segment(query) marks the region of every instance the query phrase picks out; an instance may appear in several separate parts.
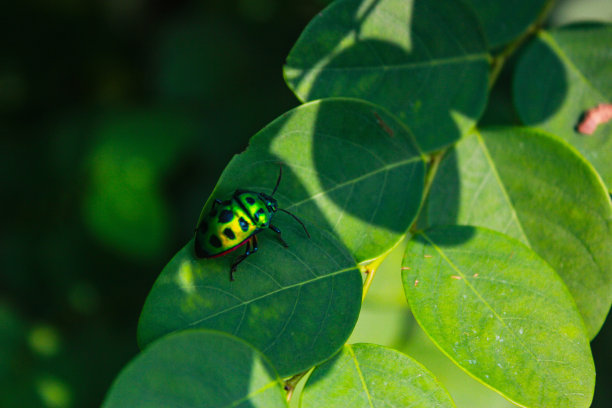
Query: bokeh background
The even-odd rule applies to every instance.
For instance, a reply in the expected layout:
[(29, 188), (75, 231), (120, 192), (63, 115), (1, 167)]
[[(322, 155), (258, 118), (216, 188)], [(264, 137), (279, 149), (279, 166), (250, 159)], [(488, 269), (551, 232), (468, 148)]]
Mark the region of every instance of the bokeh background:
[[(280, 114), (299, 104), (282, 80), (282, 63), (304, 26), (330, 0), (200, 0), (27, 0), (3, 3), (0, 30), (0, 167), (2, 208), (0, 226), (0, 408), (47, 407), (51, 408), (98, 407), (118, 371), (136, 354), (136, 322), (148, 291), (167, 261), (189, 240), (200, 210), (229, 158), (245, 148), (250, 137)], [(386, 260), (373, 284), (351, 342), (374, 342), (399, 348), (425, 364), (443, 381), (460, 407), (507, 407), (506, 401), (458, 370), (437, 351), (410, 317), (397, 276), (401, 248)], [(612, 407), (612, 322), (610, 318), (592, 345), (597, 367), (596, 407)], [(562, 0), (550, 19), (552, 26), (583, 19), (612, 20), (612, 0)]]

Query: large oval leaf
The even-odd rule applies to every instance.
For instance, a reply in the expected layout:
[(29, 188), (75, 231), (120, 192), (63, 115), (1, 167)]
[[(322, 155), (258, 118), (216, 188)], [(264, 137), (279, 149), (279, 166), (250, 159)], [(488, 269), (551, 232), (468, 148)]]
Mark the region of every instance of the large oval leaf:
[(265, 357), (253, 347), (233, 336), (212, 331), (198, 330), (190, 330), (164, 337), (147, 348), (123, 369), (108, 393), (102, 407), (107, 408), (156, 408), (179, 407), (184, 408), (223, 407), (264, 408), (287, 407), (281, 380)]
[(467, 0), (468, 3), (472, 5), (475, 12), (482, 24), (488, 44), (491, 49), (497, 48), (509, 42), (522, 34), (537, 18), (546, 4), (552, 2), (545, 0), (521, 0), (509, 2), (505, 1), (477, 0)]
[(407, 246), (402, 269), (404, 289), (414, 315), (421, 326), (443, 352), (468, 373), (521, 406), (530, 407), (588, 407), (593, 396), (595, 375), (593, 362), (584, 326), (573, 300), (566, 287), (550, 266), (520, 242), (494, 231), (464, 226), (436, 227), (416, 235)]
[(488, 84), (488, 65), (485, 40), (479, 28), (478, 20), (469, 7), (453, 0), (340, 0), (334, 2), (307, 25), (288, 57), (284, 71), (287, 84), (302, 101), (332, 96), (349, 96), (369, 100), (387, 108), (410, 126), (423, 150), (429, 152), (451, 144), (472, 127), (484, 109)]
[(309, 378), (302, 393), (300, 407), (309, 408), (349, 407), (354, 408), (412, 407), (417, 408), (456, 407), (447, 392), (428, 370), (411, 358), (393, 349), (371, 344), (347, 345), (331, 360), (316, 368)]
[(572, 26), (551, 31), (542, 31), (525, 52), (518, 63), (513, 84), (515, 105), (518, 113), (523, 123), (546, 130), (563, 138), (575, 147), (593, 164), (604, 180), (609, 190), (612, 191), (612, 162), (609, 157), (612, 150), (612, 122), (599, 126), (591, 136), (577, 133), (576, 127), (587, 110), (595, 107), (599, 104), (612, 101), (612, 55), (609, 51), (612, 43), (612, 24)]
[(328, 99), (306, 104), (284, 114), (253, 137), (247, 150), (233, 159), (224, 171), (220, 180), (203, 211), (205, 213), (215, 198), (229, 197), (237, 187), (271, 194), (279, 171), (279, 163), (283, 163), (283, 175), (276, 196), (281, 207), (334, 233), (348, 248), (358, 262), (366, 261), (377, 257), (391, 248), (402, 238), (415, 217), (422, 198), (424, 178), (424, 162), (409, 131), (391, 115), (378, 106), (363, 101), (347, 99)]
[(344, 247), (329, 233), (308, 224), (311, 239), (306, 238), (304, 231), (293, 219), (285, 214), (275, 215), (276, 225), (281, 226), (284, 240), (289, 244), (289, 248), (283, 247), (271, 230), (259, 233), (259, 251), (242, 262), (235, 274), (235, 281), (229, 281), (229, 267), (237, 255), (232, 253), (220, 258), (197, 260), (194, 253), (192, 240), (165, 267), (145, 302), (138, 326), (139, 345), (143, 346), (169, 332), (189, 328), (209, 328), (231, 333), (248, 341), (268, 356), (282, 376), (288, 376), (310, 367), (333, 355), (345, 343), (355, 324), (360, 310), (362, 281), (357, 266)]
[(601, 327), (612, 304), (612, 206), (602, 182), (590, 165), (567, 144), (556, 138), (536, 131), (517, 128), (499, 128), (484, 131), (466, 138), (456, 145), (456, 149), (442, 162), (438, 176), (432, 188), (428, 207), (429, 225), (441, 225), (453, 223), (481, 226), (497, 230), (520, 240), (545, 259), (562, 277), (576, 301), (587, 327), (590, 338), (594, 337)]

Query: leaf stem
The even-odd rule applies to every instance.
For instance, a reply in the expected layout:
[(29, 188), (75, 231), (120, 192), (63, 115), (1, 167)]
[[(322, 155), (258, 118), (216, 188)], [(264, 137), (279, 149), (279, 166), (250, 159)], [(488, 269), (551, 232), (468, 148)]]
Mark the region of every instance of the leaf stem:
[(442, 150), (432, 154), (430, 157), (429, 164), (425, 178), (425, 183), (423, 193), (419, 210), (414, 222), (409, 231), (414, 234), (416, 230), (422, 227), (420, 222), (423, 210), (426, 202), (432, 185), (438, 170), (439, 165), (442, 159), (447, 152), (448, 148)]
[(390, 251), (385, 254), (377, 258), (368, 264), (361, 267), (363, 268), (363, 272), (367, 274), (366, 279), (363, 285), (362, 302), (364, 301), (370, 286), (378, 269), (382, 263), (386, 258), (391, 251)]
[(428, 171), (426, 176), (422, 202), (421, 206), (423, 206), (427, 198), (432, 185), (438, 170), (439, 165), (442, 159), (446, 153), (448, 149), (443, 150), (433, 154), (430, 159)]
[(509, 57), (515, 53), (517, 49), (540, 30), (549, 14), (555, 4), (556, 0), (548, 0), (543, 7), (535, 21), (525, 30), (519, 38), (509, 44), (497, 55), (491, 60), (491, 72), (489, 80), (489, 89), (492, 89), (505, 63)]
[(285, 381), (284, 389), (287, 391), (286, 399), (288, 403), (291, 400), (293, 393), (297, 385), (302, 378), (311, 371), (314, 367), (312, 367), (302, 372), (297, 374)]

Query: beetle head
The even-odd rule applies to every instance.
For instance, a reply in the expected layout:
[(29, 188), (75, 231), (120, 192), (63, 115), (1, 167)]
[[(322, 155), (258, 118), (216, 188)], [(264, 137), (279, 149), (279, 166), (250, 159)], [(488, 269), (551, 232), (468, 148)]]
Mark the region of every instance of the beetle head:
[(264, 193), (259, 193), (260, 198), (264, 201), (267, 210), (272, 213), (277, 212), (278, 208), (277, 200), (275, 199), (271, 196)]

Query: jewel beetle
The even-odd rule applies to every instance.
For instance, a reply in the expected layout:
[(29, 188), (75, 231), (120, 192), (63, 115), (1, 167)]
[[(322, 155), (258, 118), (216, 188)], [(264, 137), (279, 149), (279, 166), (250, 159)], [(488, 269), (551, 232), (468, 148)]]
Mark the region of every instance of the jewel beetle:
[(246, 244), (246, 252), (235, 259), (230, 268), (230, 280), (234, 281), (234, 273), (238, 265), (249, 256), (258, 250), (257, 234), (267, 228), (277, 233), (280, 241), (284, 246), (289, 247), (283, 239), (279, 228), (270, 223), (273, 216), (279, 210), (291, 215), (304, 229), (306, 235), (311, 238), (304, 224), (298, 217), (286, 210), (278, 207), (277, 201), (273, 197), (280, 183), (282, 175), (282, 165), (275, 186), (271, 195), (260, 192), (239, 189), (235, 191), (230, 199), (223, 201), (215, 198), (211, 209), (201, 220), (195, 231), (195, 238), (194, 243), (195, 253), (198, 258), (214, 258), (222, 256), (235, 250)]

